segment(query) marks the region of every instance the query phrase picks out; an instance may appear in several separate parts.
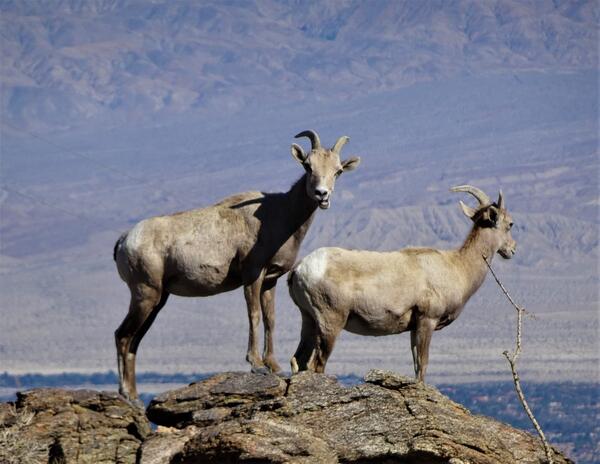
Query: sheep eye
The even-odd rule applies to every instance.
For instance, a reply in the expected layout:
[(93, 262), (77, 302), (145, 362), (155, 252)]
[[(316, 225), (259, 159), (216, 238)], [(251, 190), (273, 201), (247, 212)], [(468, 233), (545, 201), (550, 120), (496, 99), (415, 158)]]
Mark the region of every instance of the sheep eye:
[(335, 175), (337, 177), (339, 177), (343, 172), (343, 170), (341, 169), (337, 171)]
[(513, 222), (510, 222), (509, 225), (509, 230), (512, 229), (513, 225)]

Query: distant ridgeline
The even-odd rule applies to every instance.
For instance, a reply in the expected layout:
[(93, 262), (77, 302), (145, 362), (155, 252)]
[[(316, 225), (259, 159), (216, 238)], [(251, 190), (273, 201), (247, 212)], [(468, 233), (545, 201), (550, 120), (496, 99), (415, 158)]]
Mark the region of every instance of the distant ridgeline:
[[(85, 385), (102, 386), (114, 385), (116, 391), (118, 383), (118, 373), (110, 370), (105, 372), (85, 373), (68, 373), (50, 374), (30, 373), (18, 375), (3, 372), (0, 376), (0, 388), (22, 390), (44, 387), (57, 387), (84, 388)], [(215, 374), (213, 373), (167, 374), (152, 372), (145, 372), (137, 375), (140, 384), (187, 384), (203, 380)], [(339, 382), (344, 385), (353, 385), (359, 383), (362, 379), (355, 375), (337, 376)], [(11, 401), (15, 398), (14, 393), (9, 395), (0, 395), (0, 401)]]
[[(19, 375), (15, 375), (5, 372), (0, 375), (0, 387), (7, 388), (27, 389), (41, 387), (50, 387), (73, 386), (88, 384), (97, 385), (101, 385), (118, 384), (118, 374), (111, 370), (105, 372), (87, 373), (71, 373), (47, 374), (31, 373)], [(204, 379), (212, 374), (174, 374), (168, 375), (150, 372), (138, 374), (141, 383), (189, 383)]]

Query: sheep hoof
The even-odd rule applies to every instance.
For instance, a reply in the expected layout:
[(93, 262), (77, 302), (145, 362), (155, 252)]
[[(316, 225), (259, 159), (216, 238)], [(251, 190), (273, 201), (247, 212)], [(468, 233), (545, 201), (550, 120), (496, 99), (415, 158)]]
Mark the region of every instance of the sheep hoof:
[(263, 361), (264, 365), (273, 373), (276, 373), (281, 371), (281, 369), (279, 365), (275, 359), (273, 358), (265, 358)]
[(143, 401), (141, 399), (137, 398), (133, 400), (131, 400), (132, 405), (142, 410), (145, 410), (145, 405)]
[(255, 374), (259, 374), (266, 375), (271, 373), (271, 370), (266, 366), (254, 366), (251, 368), (251, 372)]
[(126, 402), (132, 406), (133, 407), (137, 409), (145, 410), (145, 406), (144, 402), (140, 399), (139, 398), (135, 398), (125, 397)]
[(291, 370), (291, 374), (293, 375), (298, 373), (299, 372), (299, 368), (295, 357), (294, 357), (290, 360)]

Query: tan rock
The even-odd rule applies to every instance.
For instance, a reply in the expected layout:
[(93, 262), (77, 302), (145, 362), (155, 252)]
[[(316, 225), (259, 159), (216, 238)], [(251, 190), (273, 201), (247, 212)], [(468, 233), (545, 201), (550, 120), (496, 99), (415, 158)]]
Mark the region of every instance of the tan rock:
[[(338, 462), (486, 464), (545, 463), (544, 451), (537, 437), (486, 417), (473, 415), (468, 410), (444, 396), (435, 388), (389, 372), (371, 371), (365, 378), (365, 383), (352, 387), (342, 387), (333, 377), (305, 372), (286, 380), (274, 375), (237, 374), (231, 373), (222, 374), (173, 392), (166, 392), (150, 404), (147, 414), (162, 425), (181, 428), (175, 452), (158, 460), (152, 458), (152, 449), (161, 439), (168, 447), (169, 436), (156, 434), (142, 446), (141, 464), (192, 463), (197, 462), (334, 463)], [(556, 464), (571, 462), (556, 450), (555, 460)]]

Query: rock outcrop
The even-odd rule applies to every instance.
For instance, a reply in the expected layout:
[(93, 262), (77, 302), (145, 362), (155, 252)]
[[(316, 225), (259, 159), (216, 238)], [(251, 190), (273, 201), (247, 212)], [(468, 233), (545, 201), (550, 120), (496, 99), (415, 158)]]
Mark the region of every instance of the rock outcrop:
[[(117, 394), (84, 390), (38, 389), (19, 394), (16, 404), (0, 404), (0, 464), (81, 464), (135, 463), (146, 464), (236, 463), (420, 463), (477, 464), (544, 463), (545, 459), (543, 448), (536, 437), (484, 416), (477, 416), (450, 400), (433, 387), (415, 383), (413, 379), (375, 370), (367, 375), (363, 384), (347, 387), (340, 385), (333, 376), (303, 372), (288, 379), (277, 376), (246, 373), (222, 373), (187, 387), (165, 393), (155, 398), (147, 409), (147, 417), (159, 426), (153, 433), (146, 415)], [(556, 451), (553, 462), (560, 464), (572, 462)]]
[(3, 446), (0, 462), (27, 464), (31, 463), (68, 464), (72, 463), (83, 464), (135, 463), (140, 445), (152, 432), (149, 422), (141, 410), (132, 406), (116, 393), (85, 390), (35, 389), (22, 393), (18, 393), (15, 405), (3, 404), (0, 410), (0, 432), (5, 432), (8, 437)]
[[(543, 448), (536, 437), (489, 418), (473, 415), (463, 407), (450, 400), (433, 387), (415, 383), (412, 379), (381, 371), (372, 371), (365, 377), (365, 384), (344, 388), (332, 377), (310, 373), (301, 373), (289, 379), (244, 373), (223, 373), (206, 380), (159, 396), (152, 401), (147, 412), (150, 419), (163, 427), (141, 446), (141, 464), (262, 462), (269, 463), (459, 463), (544, 463), (545, 459)], [(555, 463), (571, 462), (556, 450)]]

